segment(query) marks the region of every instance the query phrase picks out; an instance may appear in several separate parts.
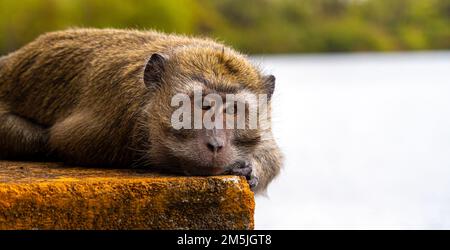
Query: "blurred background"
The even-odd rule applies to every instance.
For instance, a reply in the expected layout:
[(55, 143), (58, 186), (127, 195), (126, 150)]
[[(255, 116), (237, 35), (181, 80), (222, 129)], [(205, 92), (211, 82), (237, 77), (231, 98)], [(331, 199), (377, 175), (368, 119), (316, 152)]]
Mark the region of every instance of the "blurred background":
[(277, 84), (273, 102), (274, 134), (286, 158), (283, 171), (270, 187), (266, 196), (257, 197), (256, 229), (450, 229), (450, 0), (126, 0), (0, 0), (0, 54), (5, 54), (15, 50), (44, 32), (74, 27), (102, 27), (148, 29), (202, 36), (212, 37), (251, 55), (251, 59), (265, 71), (277, 75)]
[(222, 40), (244, 52), (261, 54), (274, 53), (329, 52), (372, 51), (426, 50), (435, 49), (448, 49), (450, 45), (449, 17), (450, 13), (450, 0), (242, 0), (107, 0), (0, 0), (0, 54), (14, 50), (43, 32), (71, 27), (106, 27), (148, 29), (153, 28), (161, 31), (210, 36)]

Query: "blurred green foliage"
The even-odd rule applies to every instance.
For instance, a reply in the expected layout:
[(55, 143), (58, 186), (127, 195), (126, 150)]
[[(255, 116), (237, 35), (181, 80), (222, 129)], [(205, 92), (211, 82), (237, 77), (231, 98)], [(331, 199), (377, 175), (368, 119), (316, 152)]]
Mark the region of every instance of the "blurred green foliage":
[(336, 52), (357, 51), (382, 51), (405, 50), (450, 49), (450, 0), (0, 0), (0, 55), (12, 51), (44, 32), (63, 29), (70, 27), (101, 27), (153, 29), (169, 32), (209, 36), (216, 38), (248, 53)]

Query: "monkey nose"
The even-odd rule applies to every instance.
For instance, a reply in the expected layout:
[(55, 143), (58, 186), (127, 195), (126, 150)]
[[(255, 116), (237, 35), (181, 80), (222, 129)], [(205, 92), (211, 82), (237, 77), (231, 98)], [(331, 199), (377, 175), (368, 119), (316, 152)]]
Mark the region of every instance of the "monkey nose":
[(207, 142), (207, 146), (209, 150), (215, 153), (219, 152), (223, 147), (224, 145), (223, 141), (220, 140), (214, 137)]

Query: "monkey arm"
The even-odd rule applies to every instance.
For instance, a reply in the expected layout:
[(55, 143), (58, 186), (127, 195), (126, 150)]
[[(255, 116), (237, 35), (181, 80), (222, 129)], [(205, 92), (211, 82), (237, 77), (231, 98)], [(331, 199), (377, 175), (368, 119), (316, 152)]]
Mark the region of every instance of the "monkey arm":
[[(251, 178), (256, 178), (258, 183), (254, 189), (255, 192), (259, 193), (265, 191), (269, 183), (279, 174), (283, 161), (283, 157), (279, 148), (274, 139), (271, 137), (261, 142), (261, 143), (253, 154), (251, 155), (250, 162), (252, 166), (253, 173)], [(250, 178), (250, 183), (252, 180)]]
[(47, 147), (48, 135), (47, 130), (41, 126), (19, 116), (13, 114), (9, 112), (0, 104), (0, 158), (19, 158), (23, 159), (34, 158), (44, 158), (48, 153)]

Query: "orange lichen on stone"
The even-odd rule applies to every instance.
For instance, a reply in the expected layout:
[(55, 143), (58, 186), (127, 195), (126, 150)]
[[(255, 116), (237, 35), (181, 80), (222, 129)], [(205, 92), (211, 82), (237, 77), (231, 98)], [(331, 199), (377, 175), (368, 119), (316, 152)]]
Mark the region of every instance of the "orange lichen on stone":
[(165, 176), (140, 170), (120, 169), (101, 169), (68, 167), (55, 163), (0, 162), (0, 229), (254, 229), (254, 197), (244, 177), (232, 176), (193, 177)]

